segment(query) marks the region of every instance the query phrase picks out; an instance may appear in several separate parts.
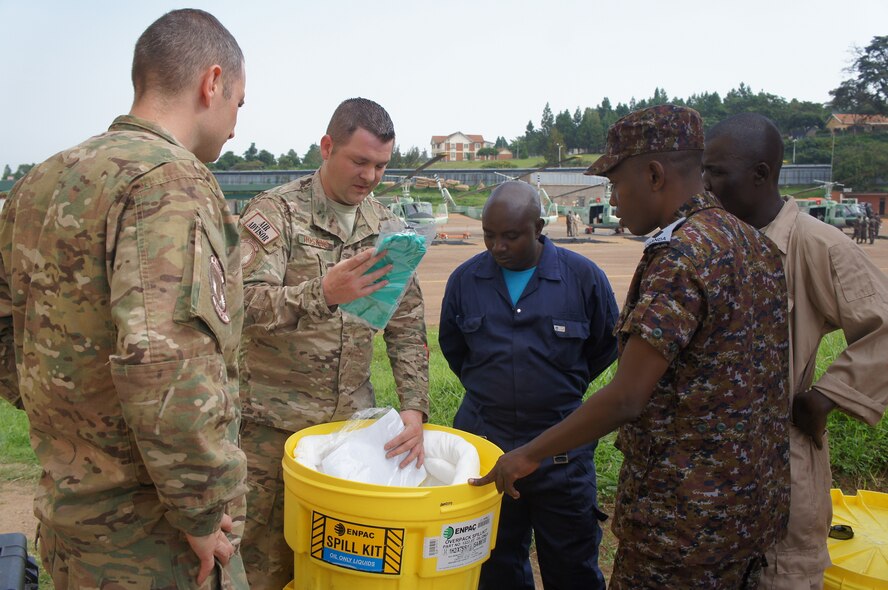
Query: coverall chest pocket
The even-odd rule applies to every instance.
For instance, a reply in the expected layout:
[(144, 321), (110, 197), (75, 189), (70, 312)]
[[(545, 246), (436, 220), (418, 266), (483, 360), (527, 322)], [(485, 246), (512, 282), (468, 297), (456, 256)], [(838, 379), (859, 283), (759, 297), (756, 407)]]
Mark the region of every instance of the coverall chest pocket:
[(473, 351), (478, 347), (471, 346), (480, 342), (483, 338), (482, 329), (484, 317), (483, 315), (468, 316), (456, 315), (456, 323), (462, 334), (465, 340)]
[(563, 369), (569, 369), (584, 361), (583, 356), (583, 345), (590, 335), (590, 328), (587, 321), (571, 319), (552, 318), (551, 323), (546, 325), (550, 330), (548, 341), (551, 353), (550, 358), (555, 365)]

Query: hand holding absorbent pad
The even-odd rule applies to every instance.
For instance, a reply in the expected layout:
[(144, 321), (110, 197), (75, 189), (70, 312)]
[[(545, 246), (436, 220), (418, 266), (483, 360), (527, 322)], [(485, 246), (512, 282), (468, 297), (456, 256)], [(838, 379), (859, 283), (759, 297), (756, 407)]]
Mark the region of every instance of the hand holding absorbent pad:
[(384, 329), (396, 310), (406, 290), (408, 284), (416, 268), (426, 252), (426, 245), (424, 237), (404, 228), (399, 228), (395, 231), (381, 231), (376, 243), (375, 253), (386, 252), (385, 256), (367, 271), (371, 273), (391, 263), (392, 269), (382, 278), (388, 282), (384, 287), (369, 295), (338, 306), (343, 313), (354, 317), (376, 329)]
[(295, 459), (300, 463), (319, 472), (351, 481), (381, 485), (407, 487), (465, 484), (469, 478), (480, 476), (480, 460), (477, 450), (472, 444), (458, 436), (444, 432), (429, 430), (423, 431), (425, 462), (423, 467), (416, 468), (414, 463), (403, 469), (398, 466), (405, 455), (389, 458), (385, 457), (384, 445), (403, 431), (404, 426), (397, 411), (390, 409), (378, 419), (367, 420), (368, 415), (378, 415), (380, 409), (374, 409), (357, 413), (341, 431), (326, 435), (305, 436), (300, 440), (294, 452)]

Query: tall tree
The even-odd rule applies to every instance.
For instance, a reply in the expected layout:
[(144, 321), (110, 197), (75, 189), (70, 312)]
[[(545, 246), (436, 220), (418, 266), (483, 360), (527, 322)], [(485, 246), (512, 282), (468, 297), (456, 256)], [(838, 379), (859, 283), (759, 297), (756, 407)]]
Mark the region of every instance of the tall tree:
[(243, 155), (245, 161), (251, 161), (258, 160), (258, 151), (255, 142), (253, 142), (248, 149), (244, 153), (244, 157)]
[(277, 163), (275, 156), (270, 152), (262, 148), (258, 153), (256, 158), (264, 164), (264, 166), (269, 168), (275, 166)]
[(12, 178), (13, 173), (9, 165), (7, 164), (4, 168), (2, 176), (0, 179), (5, 180)]
[(554, 127), (555, 120), (548, 101), (545, 106), (541, 117), (540, 130), (547, 138)]
[(563, 160), (563, 158), (567, 157), (567, 150), (565, 145), (565, 141), (561, 133), (557, 128), (554, 128), (548, 137), (544, 154), (546, 164), (550, 166), (559, 166), (559, 153)]
[(865, 49), (855, 48), (856, 59), (847, 71), (854, 76), (842, 82), (840, 86), (829, 92), (833, 97), (832, 104), (834, 111), (865, 114), (888, 114), (888, 36), (875, 36)]
[(603, 151), (605, 139), (605, 132), (597, 109), (586, 108), (583, 113), (582, 119), (577, 132), (577, 139), (579, 147), (590, 153)]
[(278, 159), (278, 168), (286, 170), (295, 169), (299, 167), (301, 163), (301, 160), (297, 153), (291, 148), (286, 154), (282, 154)]
[(312, 143), (302, 160), (302, 167), (308, 169), (316, 169), (320, 167), (323, 161), (320, 151), (319, 145)]
[(557, 115), (555, 121), (555, 127), (561, 134), (564, 139), (565, 149), (566, 154), (568, 149), (576, 147), (576, 129), (574, 125), (572, 117), (567, 109)]

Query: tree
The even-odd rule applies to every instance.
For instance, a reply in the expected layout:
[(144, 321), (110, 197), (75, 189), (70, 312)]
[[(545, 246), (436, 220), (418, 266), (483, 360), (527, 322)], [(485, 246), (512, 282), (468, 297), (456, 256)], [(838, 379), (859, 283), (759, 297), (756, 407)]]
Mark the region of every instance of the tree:
[(16, 171), (13, 176), (14, 176), (14, 180), (18, 180), (26, 175), (36, 164), (23, 164), (19, 165)]
[(4, 168), (3, 173), (1, 178), (0, 176), (0, 180), (4, 180), (11, 179), (13, 175), (12, 171), (9, 165), (7, 164)]
[(564, 111), (558, 114), (555, 120), (555, 127), (561, 134), (564, 139), (565, 154), (568, 149), (576, 147), (576, 129), (573, 122), (573, 119), (566, 108)]
[(551, 132), (554, 127), (555, 122), (553, 113), (552, 112), (549, 103), (547, 102), (544, 108), (541, 118), (540, 130), (548, 139), (548, 136)]
[(261, 170), (265, 167), (263, 163), (257, 159), (252, 160), (243, 160), (235, 164), (232, 168), (232, 170), (240, 171)]
[(226, 151), (215, 163), (214, 169), (225, 170), (233, 169), (236, 164), (244, 161), (242, 157), (235, 154), (231, 151)]
[(286, 170), (299, 168), (301, 160), (297, 153), (291, 148), (286, 154), (282, 154), (278, 159), (278, 168)]
[(302, 159), (302, 168), (315, 169), (320, 167), (323, 161), (320, 151), (319, 145), (312, 143)]
[[(559, 166), (559, 151), (563, 159), (568, 154), (563, 136), (557, 128), (553, 128), (552, 132), (549, 134), (544, 155), (546, 164), (550, 166)], [(559, 145), (562, 147), (559, 149)]]
[(498, 152), (498, 149), (494, 147), (484, 147), (477, 150), (476, 154), (480, 157), (493, 157), (495, 158)]
[(586, 108), (583, 113), (581, 122), (577, 131), (577, 137), (578, 147), (588, 152), (602, 152), (605, 140), (605, 132), (599, 115), (599, 111), (591, 108)]
[(846, 71), (854, 76), (842, 82), (840, 86), (829, 92), (833, 97), (832, 106), (835, 111), (859, 114), (888, 114), (888, 36), (875, 36), (865, 49), (854, 48), (856, 59)]
[(508, 147), (509, 144), (505, 137), (501, 136), (498, 136), (495, 143), (494, 147), (499, 148), (503, 148)]
[(249, 161), (258, 160), (258, 150), (254, 141), (250, 146), (244, 153), (244, 160)]
[(257, 159), (263, 163), (265, 167), (269, 168), (275, 166), (277, 162), (274, 155), (267, 150), (263, 149), (257, 153)]

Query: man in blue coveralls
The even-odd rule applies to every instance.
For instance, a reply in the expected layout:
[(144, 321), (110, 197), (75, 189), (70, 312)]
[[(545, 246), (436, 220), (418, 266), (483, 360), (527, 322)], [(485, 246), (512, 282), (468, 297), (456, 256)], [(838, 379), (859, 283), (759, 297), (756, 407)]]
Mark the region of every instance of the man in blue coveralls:
[[(493, 191), (483, 210), (482, 225), (486, 250), (459, 266), (449, 278), (443, 302), (439, 338), (443, 354), (467, 391), (453, 423), (455, 427), (487, 438), (505, 451), (521, 446), (577, 409), (590, 382), (615, 360), (618, 346), (612, 333), (618, 314), (613, 292), (604, 272), (588, 259), (557, 246), (543, 236), (539, 196), (530, 184), (508, 181)], [(545, 588), (604, 589), (605, 583), (598, 565), (599, 523), (607, 517), (597, 509), (594, 442), (547, 460), (535, 474), (520, 481), (520, 500), (504, 496), (495, 549), (482, 567), (480, 588), (502, 590), (535, 588), (528, 554), (533, 530)]]

